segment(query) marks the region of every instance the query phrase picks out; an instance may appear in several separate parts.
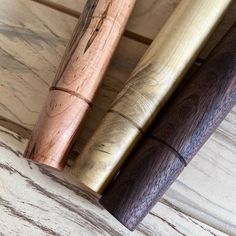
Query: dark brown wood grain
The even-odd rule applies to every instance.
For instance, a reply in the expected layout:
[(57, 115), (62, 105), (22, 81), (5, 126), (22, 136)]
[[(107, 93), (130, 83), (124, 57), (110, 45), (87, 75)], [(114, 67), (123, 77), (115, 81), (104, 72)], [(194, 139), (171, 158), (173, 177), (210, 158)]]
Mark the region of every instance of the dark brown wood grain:
[(155, 121), (147, 133), (113, 182), (108, 187), (100, 201), (103, 206), (115, 217), (130, 230), (134, 230), (138, 224), (161, 197), (182, 171), (184, 167), (195, 155), (236, 103), (236, 24), (209, 56), (204, 64), (172, 99), (172, 100), (163, 110), (161, 114)]
[[(148, 213), (149, 209), (153, 207), (156, 202), (156, 198), (160, 198), (164, 193), (165, 189), (161, 189), (162, 186), (170, 186), (170, 185), (178, 175), (178, 174), (184, 167), (180, 160), (178, 159), (177, 154), (164, 145), (152, 139), (147, 139), (142, 147), (138, 149), (139, 153), (132, 156), (132, 162), (129, 162), (122, 171), (116, 180), (110, 186), (101, 199), (101, 204), (116, 218), (125, 226), (130, 230), (134, 230), (136, 226), (144, 217)], [(171, 174), (171, 178), (165, 178), (170, 172)], [(159, 157), (159, 162), (155, 161), (157, 157)]]

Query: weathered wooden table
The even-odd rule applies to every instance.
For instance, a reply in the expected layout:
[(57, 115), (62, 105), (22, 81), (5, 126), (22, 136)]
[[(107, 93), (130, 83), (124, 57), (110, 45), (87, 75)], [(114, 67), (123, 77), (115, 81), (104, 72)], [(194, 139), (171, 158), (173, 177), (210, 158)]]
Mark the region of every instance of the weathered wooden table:
[[(135, 232), (131, 233), (115, 220), (97, 203), (99, 196), (95, 195), (82, 186), (78, 187), (69, 178), (67, 173), (73, 161), (73, 154), (77, 154), (94, 131), (114, 98), (122, 87), (129, 74), (147, 48), (148, 44), (157, 33), (180, 0), (138, 0), (127, 29), (135, 34), (136, 40), (123, 37), (105, 78), (96, 98), (96, 103), (74, 148), (71, 159), (64, 173), (59, 173), (39, 167), (23, 159), (22, 155), (31, 131), (46, 97), (49, 87), (78, 17), (86, 0), (40, 0), (45, 4), (40, 4), (30, 0), (0, 0), (0, 155), (0, 235), (131, 235), (236, 235), (236, 106), (193, 161), (138, 228)], [(221, 23), (200, 56), (203, 60), (216, 43), (236, 20), (236, 0), (235, 0)]]

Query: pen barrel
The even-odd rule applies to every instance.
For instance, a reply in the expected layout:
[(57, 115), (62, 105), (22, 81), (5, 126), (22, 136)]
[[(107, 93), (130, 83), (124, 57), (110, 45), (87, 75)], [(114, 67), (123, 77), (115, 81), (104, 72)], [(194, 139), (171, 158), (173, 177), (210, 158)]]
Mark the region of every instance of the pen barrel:
[(154, 122), (136, 149), (129, 158), (124, 167), (105, 192), (100, 202), (109, 212), (128, 228), (133, 230), (162, 196), (170, 186), (223, 120), (236, 103), (236, 23), (229, 32), (217, 46), (209, 56), (204, 64), (174, 97), (164, 109), (160, 116)]
[(80, 155), (72, 169), (72, 174), (74, 178), (83, 183), (96, 192), (102, 193), (111, 179), (115, 176), (131, 151), (153, 120), (163, 106), (169, 98), (187, 71), (195, 60), (199, 52), (221, 18), (232, 0), (221, 1), (209, 0), (210, 1), (200, 0), (196, 1), (182, 0), (177, 7), (138, 64), (125, 86), (112, 105), (108, 113), (85, 148)]
[(129, 17), (136, 0), (88, 0), (68, 46), (51, 87), (45, 105), (42, 110), (41, 114), (33, 132), (25, 153), (25, 157), (39, 163), (44, 164), (62, 170), (66, 164), (68, 153), (76, 134), (81, 128), (82, 122), (86, 114), (92, 105), (93, 98), (118, 43)]

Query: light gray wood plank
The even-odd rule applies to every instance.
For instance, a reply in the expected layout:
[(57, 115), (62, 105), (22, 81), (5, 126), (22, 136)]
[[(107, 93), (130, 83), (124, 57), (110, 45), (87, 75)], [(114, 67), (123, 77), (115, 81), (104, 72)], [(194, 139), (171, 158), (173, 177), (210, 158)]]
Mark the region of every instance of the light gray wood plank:
[(1, 211), (0, 228), (0, 234), (7, 235), (68, 235), (72, 236), (81, 235), (140, 235), (158, 235), (162, 236), (167, 235), (204, 235), (208, 236), (215, 235), (224, 236), (224, 233), (206, 225), (176, 210), (161, 203), (157, 204), (157, 213), (151, 213), (143, 222), (134, 233), (128, 231), (97, 203), (99, 197), (90, 192), (84, 187), (76, 187), (73, 183), (68, 174), (69, 166), (62, 174), (33, 164), (22, 158), (22, 153), (26, 145), (27, 140), (12, 132), (5, 128), (0, 127), (0, 207)]
[[(0, 124), (19, 132), (21, 141), (22, 137), (28, 137), (31, 129), (36, 121), (40, 110), (46, 97), (49, 86), (54, 76), (57, 67), (74, 26), (77, 20), (64, 14), (34, 3), (29, 0), (0, 0), (1, 4), (0, 13), (0, 70), (1, 74), (0, 99)], [(171, 207), (170, 209), (176, 208), (185, 215), (210, 225), (231, 235), (235, 234), (236, 221), (235, 212), (235, 183), (236, 149), (236, 107), (235, 107), (203, 149), (164, 197), (163, 203)], [(96, 98), (95, 105), (78, 140), (75, 150), (79, 152), (95, 130), (110, 104), (124, 84), (130, 73), (148, 46), (123, 38)], [(22, 153), (26, 140), (19, 150), (19, 143), (13, 139), (8, 147), (9, 139), (4, 138), (5, 131), (0, 134), (2, 148), (15, 154)], [(56, 183), (51, 182), (33, 165), (39, 179), (45, 179), (46, 183), (50, 182), (49, 188)], [(21, 174), (29, 170), (25, 166), (25, 161), (20, 159), (19, 165), (23, 169), (17, 169)], [(149, 221), (144, 220), (150, 229), (159, 230), (151, 223), (147, 223), (155, 216), (148, 216)], [(16, 172), (12, 174), (17, 178), (11, 179), (12, 189), (14, 189), (14, 182), (20, 175)], [(16, 180), (15, 184), (19, 183), (27, 189), (28, 185), (22, 180)], [(9, 152), (5, 152), (3, 160), (10, 159)], [(23, 212), (34, 211), (34, 208), (25, 207)], [(159, 210), (158, 206), (153, 210), (153, 214), (157, 214)], [(9, 205), (13, 204), (16, 198), (10, 198)], [(4, 179), (9, 173), (0, 175), (0, 179)], [(13, 190), (4, 195), (4, 197), (11, 196)], [(9, 221), (14, 217), (8, 212)], [(165, 231), (165, 224), (159, 227)], [(9, 166), (14, 168), (14, 160)], [(33, 180), (38, 184), (38, 178)], [(235, 15), (229, 16), (234, 20)], [(62, 179), (67, 175), (61, 174)], [(120, 230), (118, 222), (116, 227)], [(62, 214), (59, 210), (56, 214)], [(110, 217), (107, 213), (104, 217)], [(128, 231), (120, 231), (124, 234)], [(60, 187), (57, 191), (62, 191)], [(69, 190), (66, 194), (71, 194)], [(82, 195), (87, 197), (87, 193)], [(83, 202), (83, 198), (78, 199)], [(95, 206), (91, 205), (91, 210)], [(26, 232), (28, 226), (26, 222)], [(207, 170), (211, 173), (206, 174)], [(17, 227), (21, 228), (19, 223)]]

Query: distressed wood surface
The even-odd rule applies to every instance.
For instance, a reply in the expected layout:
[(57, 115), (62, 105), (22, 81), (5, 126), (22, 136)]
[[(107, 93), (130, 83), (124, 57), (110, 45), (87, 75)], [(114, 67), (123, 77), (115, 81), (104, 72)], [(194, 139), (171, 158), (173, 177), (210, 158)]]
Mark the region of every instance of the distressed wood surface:
[(49, 17), (53, 10), (40, 6), (35, 7), (35, 3), (28, 1), (8, 1), (2, 0), (0, 12), (0, 59), (1, 61), (0, 68), (2, 76), (1, 81), (1, 101), (0, 112), (1, 116), (25, 127), (31, 129), (37, 120), (39, 112), (46, 98), (49, 87), (55, 74), (56, 69), (60, 61), (67, 42), (72, 32), (76, 20), (57, 12), (53, 13), (54, 18)]
[[(83, 235), (129, 235), (129, 233), (108, 214), (96, 207), (96, 200), (83, 188), (78, 189), (73, 185), (73, 190), (66, 190), (65, 185), (57, 183), (57, 179), (47, 176), (55, 176), (68, 183), (73, 183), (67, 179), (68, 166), (65, 173), (61, 174), (50, 171), (41, 173), (38, 167), (32, 164), (30, 168), (27, 161), (16, 157), (23, 152), (27, 142), (24, 138), (29, 136), (47, 95), (48, 88), (51, 83), (68, 41), (75, 26), (77, 19), (29, 0), (0, 0), (1, 4), (0, 13), (0, 70), (1, 74), (0, 99), (0, 124), (5, 127), (0, 135), (1, 142), (0, 161), (1, 166), (7, 164), (10, 168), (2, 170), (0, 176), (1, 185), (0, 194), (5, 201), (0, 205), (4, 216), (0, 218), (1, 234), (6, 235), (24, 235), (33, 232), (37, 235), (73, 235), (77, 229)], [(235, 187), (236, 169), (236, 106), (185, 171), (178, 179), (164, 197), (155, 207), (133, 235), (236, 235), (236, 191)], [(94, 106), (74, 148), (74, 153), (80, 151), (100, 122), (111, 103), (123, 86), (130, 73), (148, 46), (123, 37), (114, 58), (96, 98)], [(176, 1), (171, 0), (165, 5), (166, 0), (151, 1), (142, 9), (143, 1), (139, 0), (132, 16), (137, 18), (132, 22), (139, 21), (140, 32), (147, 29), (148, 20), (142, 22), (142, 16), (149, 20), (154, 17), (152, 25), (159, 22), (158, 18), (167, 19), (164, 10), (170, 14), (174, 8)], [(74, 210), (66, 210), (61, 204), (57, 203), (35, 188), (28, 189), (29, 184), (22, 175), (26, 176), (47, 191), (52, 191), (70, 203), (75, 200), (80, 213), (70, 213)], [(234, 1), (221, 24), (217, 36), (211, 37), (209, 44), (213, 46), (236, 19), (235, 9), (236, 1)], [(65, 6), (81, 12), (82, 8), (81, 1), (73, 0), (64, 1)], [(95, 217), (86, 217), (87, 205)], [(150, 34), (143, 35), (152, 37), (151, 32), (153, 28), (150, 23)], [(81, 217), (75, 218), (76, 214), (85, 216), (80, 223)], [(38, 209), (45, 200), (46, 202), (42, 210)], [(42, 225), (44, 232), (34, 223)], [(22, 190), (27, 190), (26, 197), (22, 194)], [(201, 55), (207, 54), (206, 48)], [(59, 221), (64, 227), (57, 226)], [(99, 226), (94, 229), (95, 221)], [(48, 228), (55, 231), (45, 232)], [(62, 223), (71, 221), (68, 225)], [(158, 3), (159, 9), (154, 8)], [(112, 234), (108, 229), (113, 228)], [(73, 1), (77, 5), (70, 5)], [(149, 19), (150, 8), (152, 13)], [(108, 230), (105, 234), (103, 229)]]
[[(26, 146), (27, 140), (3, 127), (0, 127), (0, 164), (1, 174), (0, 183), (1, 187), (0, 192), (0, 210), (1, 208), (0, 231), (0, 235), (28, 235), (32, 234), (36, 235), (70, 235), (74, 236), (79, 235), (131, 235), (131, 233), (110, 216), (108, 212), (101, 207), (98, 203), (99, 196), (95, 196), (83, 187), (77, 187), (69, 178), (68, 171), (69, 167), (66, 168), (64, 173), (60, 173), (52, 172), (27, 161), (26, 159), (22, 158), (22, 154)], [(212, 236), (210, 235), (224, 236), (226, 234), (211, 227), (164, 204), (160, 203), (157, 207), (157, 212), (151, 213), (147, 218), (132, 235), (200, 235)]]
[(218, 1), (216, 5), (215, 0), (211, 1), (200, 0), (196, 1), (183, 0), (177, 7), (135, 68), (124, 87), (115, 99), (106, 115), (93, 136), (83, 150), (72, 169), (72, 174), (79, 182), (83, 183), (94, 191), (102, 193), (115, 175), (116, 175), (128, 156), (147, 129), (181, 81), (190, 67), (196, 59), (200, 51), (222, 17), (231, 1)]

